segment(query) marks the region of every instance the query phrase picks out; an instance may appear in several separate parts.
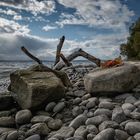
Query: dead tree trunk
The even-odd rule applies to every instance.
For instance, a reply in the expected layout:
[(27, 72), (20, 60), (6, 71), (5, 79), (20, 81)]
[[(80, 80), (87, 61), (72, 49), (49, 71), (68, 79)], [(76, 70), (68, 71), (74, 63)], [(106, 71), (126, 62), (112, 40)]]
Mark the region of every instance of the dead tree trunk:
[(60, 38), (60, 41), (58, 45), (57, 46), (56, 57), (55, 61), (54, 66), (60, 61), (60, 55), (61, 51), (65, 38), (65, 36), (62, 36), (62, 38)]
[[(78, 50), (74, 52), (68, 56), (66, 58), (68, 62), (69, 60), (69, 62), (80, 56), (81, 56), (87, 59), (92, 62), (94, 62), (97, 66), (101, 66), (100, 65), (101, 60), (89, 54), (81, 49)], [(60, 62), (58, 62), (54, 68), (54, 69), (58, 70), (62, 69), (65, 65), (61, 60)]]

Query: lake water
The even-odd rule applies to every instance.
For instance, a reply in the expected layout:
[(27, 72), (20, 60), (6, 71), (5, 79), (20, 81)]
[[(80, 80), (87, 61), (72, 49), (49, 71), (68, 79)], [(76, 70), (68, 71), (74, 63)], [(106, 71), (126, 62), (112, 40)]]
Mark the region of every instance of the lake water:
[[(19, 69), (24, 69), (34, 64), (37, 64), (34, 62), (26, 62), (28, 61), (24, 62), (23, 61), (21, 62), (10, 61), (12, 62), (5, 61), (4, 63), (4, 61), (0, 61), (0, 93), (6, 91), (8, 84), (9, 86), (10, 81), (9, 77), (11, 72), (12, 72)], [(91, 62), (85, 60), (83, 61), (79, 60), (81, 61), (78, 60), (76, 61), (75, 62), (74, 60), (73, 65), (80, 64), (87, 64)], [(52, 67), (54, 63), (54, 61), (45, 61), (44, 64), (50, 67)]]

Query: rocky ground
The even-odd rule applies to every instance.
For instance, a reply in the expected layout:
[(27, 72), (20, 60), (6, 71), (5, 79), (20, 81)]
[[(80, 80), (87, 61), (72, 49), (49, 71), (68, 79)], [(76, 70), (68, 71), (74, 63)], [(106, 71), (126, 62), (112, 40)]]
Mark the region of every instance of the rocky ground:
[(67, 90), (65, 98), (62, 99), (58, 102), (51, 102), (43, 109), (38, 111), (22, 110), (18, 107), (16, 103), (14, 105), (12, 99), (9, 95), (5, 96), (0, 95), (0, 140), (63, 140), (140, 140), (140, 92), (140, 86), (134, 89), (133, 88), (133, 93), (126, 93), (119, 95), (112, 96), (100, 95), (92, 97), (90, 94), (85, 91), (83, 81), (83, 76), (94, 68), (92, 67), (79, 67), (75, 68), (67, 68), (63, 69), (67, 72), (73, 86)]

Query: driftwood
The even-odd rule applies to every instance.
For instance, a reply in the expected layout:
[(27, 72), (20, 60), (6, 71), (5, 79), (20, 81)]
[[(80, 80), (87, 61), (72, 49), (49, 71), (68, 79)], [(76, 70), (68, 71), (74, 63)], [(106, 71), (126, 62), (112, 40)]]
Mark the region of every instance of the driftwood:
[(60, 56), (63, 61), (66, 65), (67, 67), (68, 65), (68, 67), (72, 65), (73, 64), (69, 62), (65, 56), (61, 53)]
[(43, 71), (47, 72), (51, 72), (55, 74), (58, 78), (60, 78), (63, 83), (66, 87), (71, 86), (71, 85), (70, 81), (66, 73), (57, 71), (58, 70), (54, 70), (44, 65), (43, 64), (41, 60), (40, 60), (32, 54), (24, 47), (22, 45), (21, 49), (26, 55), (35, 61), (39, 64), (37, 67), (35, 67), (34, 71), (39, 71), (43, 72)]
[[(100, 66), (101, 60), (89, 54), (81, 49), (78, 50), (74, 52), (68, 56), (66, 58), (67, 61), (69, 61), (69, 63), (76, 58), (80, 56), (81, 56), (87, 59), (92, 62), (93, 62), (98, 66)], [(54, 68), (54, 69), (58, 70), (62, 69), (65, 65), (62, 61), (59, 61)]]
[(55, 61), (54, 66), (60, 61), (60, 55), (61, 51), (65, 38), (65, 36), (62, 36), (62, 38), (60, 38), (60, 41), (58, 45), (57, 46), (56, 57)]
[(21, 48), (21, 49), (25, 54), (35, 61), (39, 64), (42, 64), (42, 61), (40, 60), (29, 52), (23, 45)]
[[(70, 81), (67, 76), (68, 75), (62, 74), (62, 72), (56, 71), (61, 69), (65, 66), (69, 66), (68, 67), (72, 65), (71, 61), (80, 56), (81, 56), (87, 59), (92, 62), (93, 62), (98, 66), (100, 66), (101, 62), (101, 60), (89, 54), (81, 49), (78, 50), (74, 52), (68, 56), (66, 57), (61, 53), (61, 49), (62, 49), (65, 38), (65, 36), (62, 36), (60, 39), (60, 41), (58, 45), (57, 46), (56, 57), (55, 61), (54, 68), (52, 69), (44, 65), (43, 64), (41, 60), (40, 60), (28, 51), (25, 47), (21, 47), (21, 50), (29, 57), (35, 61), (39, 64), (38, 70), (41, 71), (53, 72), (56, 76), (60, 78), (64, 84), (64, 85), (69, 86), (71, 85)], [(62, 60), (64, 61), (60, 61), (60, 57)]]

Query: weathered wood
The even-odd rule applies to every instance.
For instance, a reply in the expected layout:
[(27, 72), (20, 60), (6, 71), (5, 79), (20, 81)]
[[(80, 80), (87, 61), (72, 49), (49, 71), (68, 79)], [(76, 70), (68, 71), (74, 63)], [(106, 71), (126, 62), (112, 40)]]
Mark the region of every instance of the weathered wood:
[(61, 52), (60, 56), (63, 61), (66, 65), (67, 67), (68, 65), (68, 67), (72, 65), (72, 62), (71, 64)]
[[(78, 50), (74, 52), (65, 58), (69, 61), (69, 62), (80, 56), (81, 56), (87, 59), (92, 62), (94, 62), (97, 66), (101, 66), (100, 65), (101, 60), (89, 54), (81, 49), (78, 49)], [(59, 62), (55, 65), (54, 69), (59, 70), (61, 69), (66, 65), (61, 61)]]
[(97, 66), (101, 66), (100, 65), (101, 60), (89, 54), (81, 49), (79, 52), (79, 55), (82, 56), (90, 61), (94, 62)]
[(60, 38), (60, 41), (58, 45), (57, 46), (56, 57), (55, 61), (54, 66), (60, 61), (60, 55), (61, 51), (65, 38), (65, 36), (62, 36), (62, 38)]
[(42, 61), (40, 60), (29, 52), (23, 45), (21, 48), (21, 49), (26, 55), (35, 61), (39, 64), (42, 64)]

